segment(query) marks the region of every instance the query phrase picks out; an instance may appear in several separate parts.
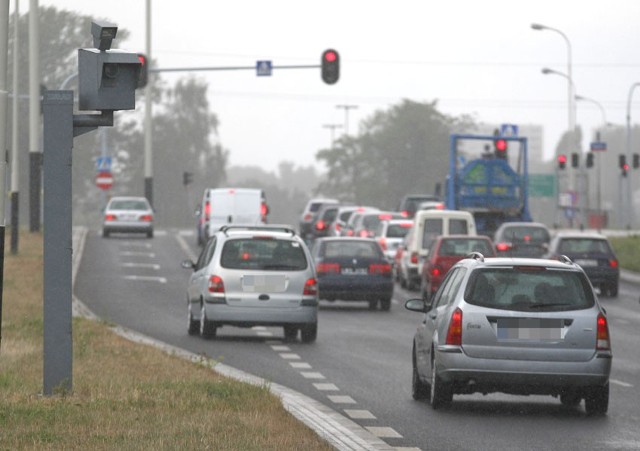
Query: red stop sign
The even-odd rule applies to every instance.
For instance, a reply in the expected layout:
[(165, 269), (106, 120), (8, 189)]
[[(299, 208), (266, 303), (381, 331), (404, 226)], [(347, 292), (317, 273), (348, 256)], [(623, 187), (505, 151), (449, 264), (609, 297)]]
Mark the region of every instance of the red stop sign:
[(103, 190), (107, 190), (111, 188), (113, 184), (113, 177), (111, 173), (112, 172), (99, 172), (96, 177), (96, 186), (99, 188)]

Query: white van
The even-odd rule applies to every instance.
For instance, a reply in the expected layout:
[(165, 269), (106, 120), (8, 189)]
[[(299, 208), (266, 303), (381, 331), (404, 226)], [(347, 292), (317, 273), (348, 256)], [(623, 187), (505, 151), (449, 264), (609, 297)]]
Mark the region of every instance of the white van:
[(458, 234), (473, 236), (477, 235), (475, 221), (473, 216), (469, 211), (431, 209), (418, 211), (414, 218), (414, 225), (405, 238), (402, 255), (397, 270), (397, 278), (403, 287), (416, 290), (420, 283), (421, 267), (427, 256), (431, 246), (438, 236)]
[(197, 230), (197, 240), (199, 245), (203, 245), (221, 226), (232, 223), (236, 224), (255, 225), (265, 224), (268, 213), (268, 208), (264, 191), (260, 189), (244, 188), (218, 188), (216, 189), (205, 189), (202, 200), (196, 211), (198, 221)]

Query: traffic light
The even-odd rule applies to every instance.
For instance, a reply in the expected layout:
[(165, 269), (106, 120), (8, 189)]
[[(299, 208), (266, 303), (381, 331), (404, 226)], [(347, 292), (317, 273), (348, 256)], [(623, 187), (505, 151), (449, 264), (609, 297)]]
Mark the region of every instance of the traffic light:
[(594, 163), (594, 153), (592, 152), (588, 152), (586, 158), (586, 167), (589, 168), (593, 167)]
[(571, 164), (572, 168), (577, 168), (579, 165), (579, 154), (574, 152), (574, 153), (571, 154)]
[(507, 160), (507, 155), (508, 145), (507, 140), (502, 138), (495, 138), (493, 144), (494, 142), (494, 153), (496, 157), (496, 158), (503, 159)]
[(137, 89), (143, 88), (147, 85), (148, 81), (148, 62), (147, 58), (145, 54), (138, 53), (138, 58), (141, 64), (137, 85)]
[(626, 156), (623, 154), (619, 154), (619, 166), (621, 170), (621, 175), (626, 178), (629, 167), (629, 166), (626, 162)]
[(184, 173), (183, 171), (183, 185), (186, 186), (191, 185), (189, 184), (193, 183), (193, 174), (194, 173), (185, 171)]
[(339, 77), (340, 67), (340, 59), (339, 55), (337, 51), (332, 49), (328, 49), (322, 53), (321, 62), (321, 72), (322, 80), (327, 84), (334, 84), (338, 81)]
[(634, 169), (638, 169), (640, 166), (640, 155), (636, 153), (633, 154), (632, 165)]
[(559, 154), (557, 158), (558, 165), (558, 169), (563, 170), (566, 168), (566, 161), (567, 159), (566, 155), (562, 154)]

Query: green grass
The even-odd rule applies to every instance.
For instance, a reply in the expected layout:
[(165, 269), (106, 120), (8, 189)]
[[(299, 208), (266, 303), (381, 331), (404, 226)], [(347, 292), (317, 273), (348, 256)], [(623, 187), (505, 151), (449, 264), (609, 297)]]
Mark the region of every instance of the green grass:
[(283, 408), (278, 398), (265, 387), (249, 385), (222, 376), (212, 371), (206, 361), (192, 363), (150, 347), (133, 343), (114, 333), (107, 324), (79, 318), (73, 319), (73, 392), (54, 396), (43, 396), (42, 239), (41, 234), (25, 233), (20, 236), (19, 254), (5, 256), (2, 329), (0, 348), (0, 450), (176, 450), (329, 450), (333, 448)]
[(613, 237), (609, 239), (618, 258), (621, 268), (632, 271), (640, 272), (640, 259), (637, 257), (640, 256), (640, 236), (636, 235), (637, 236), (621, 237)]

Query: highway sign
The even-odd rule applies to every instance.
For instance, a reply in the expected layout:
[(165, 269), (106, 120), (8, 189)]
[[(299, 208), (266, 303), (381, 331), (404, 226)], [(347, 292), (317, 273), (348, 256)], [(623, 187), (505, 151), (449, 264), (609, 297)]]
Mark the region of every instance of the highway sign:
[(605, 142), (601, 142), (597, 141), (595, 142), (591, 142), (590, 145), (590, 150), (593, 151), (605, 151), (607, 150), (607, 146)]
[(103, 156), (104, 157), (97, 157), (96, 160), (96, 171), (99, 172), (109, 172), (111, 171), (112, 159), (111, 157), (107, 157)]
[(517, 137), (518, 135), (518, 126), (515, 124), (510, 124), (504, 123), (506, 124), (501, 124), (500, 129), (500, 136), (507, 137)]
[(112, 188), (113, 182), (113, 178), (112, 173), (107, 171), (103, 171), (98, 173), (96, 177), (96, 186), (103, 190), (107, 190)]
[(528, 183), (529, 195), (532, 197), (556, 197), (556, 178), (554, 174), (533, 174), (529, 174)]

